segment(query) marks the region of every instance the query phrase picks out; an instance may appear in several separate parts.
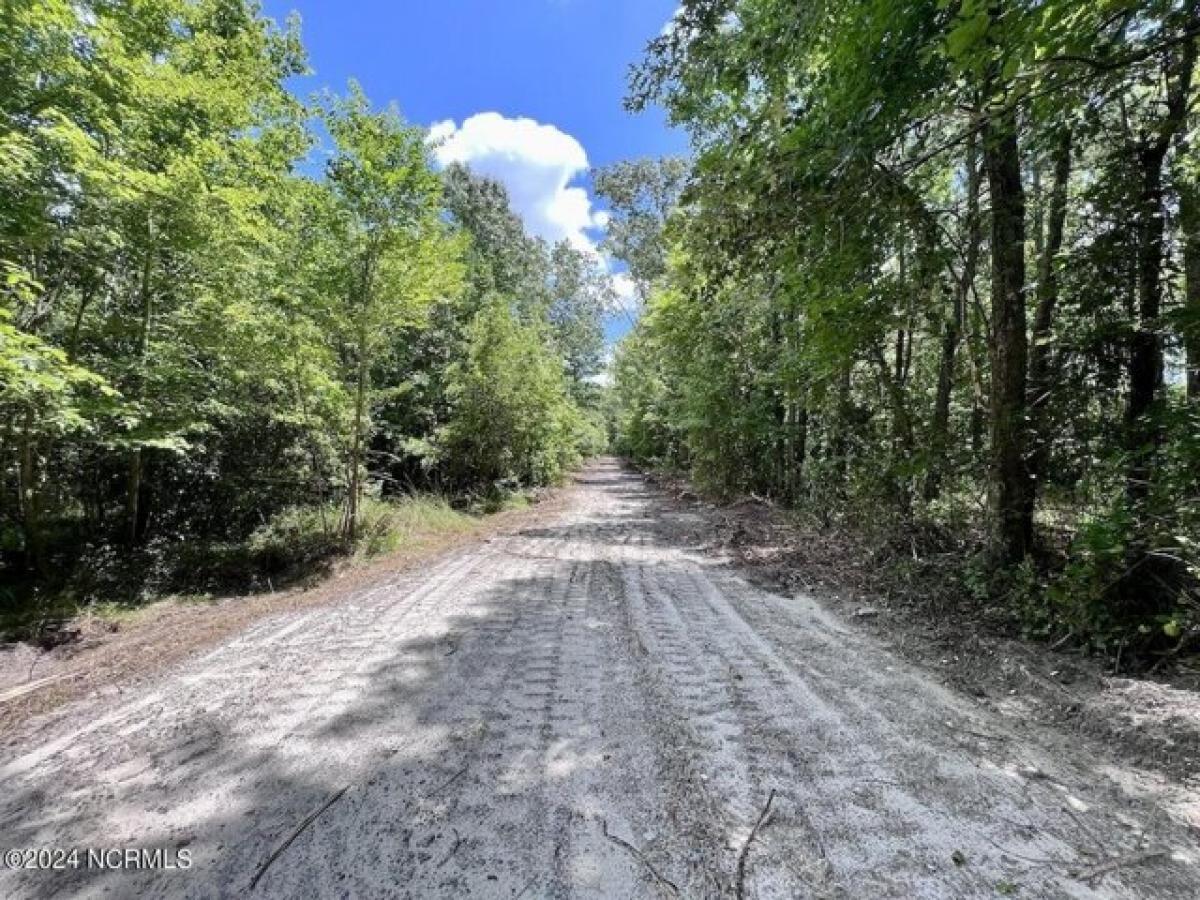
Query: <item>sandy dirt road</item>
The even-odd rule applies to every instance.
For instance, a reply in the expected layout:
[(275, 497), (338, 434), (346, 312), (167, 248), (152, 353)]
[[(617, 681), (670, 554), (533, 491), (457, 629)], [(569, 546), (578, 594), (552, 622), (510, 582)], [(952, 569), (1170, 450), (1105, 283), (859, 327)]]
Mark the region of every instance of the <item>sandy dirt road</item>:
[(420, 572), (361, 591), (332, 606), (274, 618), (122, 697), (77, 704), (7, 736), (0, 762), (0, 848), (141, 847), (191, 855), (188, 870), (90, 869), (0, 871), (0, 896), (331, 897), (888, 897), (1200, 897), (1200, 856), (1194, 835), (1131, 774), (1084, 753), (1058, 750), (941, 687), (805, 597), (771, 596), (687, 542), (692, 513), (663, 502), (640, 478), (604, 460), (585, 471), (563, 512), (541, 526), (458, 550)]

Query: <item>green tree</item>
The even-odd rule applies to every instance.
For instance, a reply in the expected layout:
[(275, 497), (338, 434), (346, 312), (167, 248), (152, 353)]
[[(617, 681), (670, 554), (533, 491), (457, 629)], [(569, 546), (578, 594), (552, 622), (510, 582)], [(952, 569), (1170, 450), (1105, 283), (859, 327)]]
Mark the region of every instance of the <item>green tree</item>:
[(371, 432), (372, 368), (381, 351), (401, 328), (424, 315), (435, 298), (456, 292), (460, 276), (459, 245), (441, 219), (441, 182), (432, 168), (423, 130), (406, 126), (395, 112), (373, 113), (359, 87), (352, 83), (349, 97), (329, 102), (324, 121), (337, 147), (328, 167), (328, 179), (337, 209), (338, 287), (331, 323), (337, 330), (350, 373), (354, 407), (347, 459), (347, 495), (343, 528), (347, 538), (354, 539), (364, 482), (363, 463)]
[(451, 367), (448, 393), (453, 407), (452, 417), (439, 436), (447, 467), (458, 484), (496, 489), (509, 485), (540, 485), (555, 482), (567, 467), (577, 462), (583, 421), (570, 397), (560, 359), (550, 350), (544, 329), (519, 322), (507, 303), (497, 300), (480, 311), (468, 328), (466, 357)]

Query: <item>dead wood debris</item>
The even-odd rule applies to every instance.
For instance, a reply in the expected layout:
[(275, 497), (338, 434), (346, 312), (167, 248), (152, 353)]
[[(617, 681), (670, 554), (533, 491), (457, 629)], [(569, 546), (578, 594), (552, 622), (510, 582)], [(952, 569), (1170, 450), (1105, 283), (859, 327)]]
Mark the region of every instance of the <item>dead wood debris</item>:
[(1090, 881), (1109, 872), (1122, 868), (1141, 864), (1167, 855), (1170, 851), (1165, 848), (1156, 848), (1108, 860), (1084, 869), (1074, 871), (1070, 873), (1079, 881)]
[(460, 833), (456, 828), (452, 828), (455, 838), (453, 845), (448, 852), (437, 865), (438, 869), (443, 866), (456, 854), (462, 843), (462, 839)]
[(464, 766), (444, 782), (432, 791), (430, 797), (437, 794), (444, 790), (468, 772), (468, 767)]
[(740, 900), (744, 900), (744, 889), (746, 865), (749, 849), (770, 813), (771, 808), (776, 792), (774, 787), (770, 792), (766, 802), (739, 853), (737, 864), (736, 897)]
[(602, 834), (606, 839), (630, 852), (650, 873), (656, 881), (669, 891), (674, 896), (679, 896), (679, 887), (660, 873), (656, 869), (639, 849), (629, 842), (609, 831), (606, 818), (601, 817)]
[(322, 805), (306, 816), (284, 841), (273, 851), (257, 870), (249, 885), (249, 890), (253, 890), (261, 878), (274, 861), (322, 814), (345, 794), (351, 785), (347, 784), (329, 796)]

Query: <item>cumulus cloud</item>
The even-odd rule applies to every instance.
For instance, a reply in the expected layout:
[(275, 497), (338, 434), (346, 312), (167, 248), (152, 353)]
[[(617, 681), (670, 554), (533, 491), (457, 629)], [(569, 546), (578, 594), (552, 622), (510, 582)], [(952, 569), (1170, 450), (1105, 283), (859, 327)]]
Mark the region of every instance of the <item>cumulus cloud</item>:
[(611, 276), (611, 281), (617, 304), (619, 309), (631, 312), (637, 309), (640, 304), (641, 300), (636, 284), (631, 276), (626, 273), (618, 273)]
[(683, 6), (679, 5), (674, 11), (662, 28), (660, 32), (660, 37), (667, 37), (674, 33), (682, 18)]
[(594, 251), (595, 243), (587, 232), (605, 228), (607, 215), (594, 209), (587, 190), (571, 183), (590, 166), (585, 150), (575, 138), (552, 125), (540, 123), (530, 118), (508, 118), (496, 112), (484, 112), (469, 117), (459, 125), (451, 120), (436, 123), (430, 130), (435, 156), (442, 165), (461, 162), (477, 173), (497, 179), (507, 188), (513, 208), (523, 219), (529, 232), (553, 242), (566, 240), (579, 249)]
[(513, 209), (522, 218), (529, 233), (553, 242), (567, 240), (571, 245), (592, 255), (597, 266), (609, 273), (614, 295), (613, 315), (636, 317), (642, 301), (629, 274), (612, 273), (613, 263), (598, 250), (595, 236), (607, 228), (611, 219), (609, 212), (595, 208), (587, 190), (572, 183), (590, 168), (586, 152), (578, 140), (554, 126), (526, 118), (508, 118), (496, 112), (484, 112), (469, 117), (460, 124), (450, 119), (436, 123), (429, 129), (429, 140), (439, 164), (462, 163), (478, 174), (496, 179), (506, 187)]

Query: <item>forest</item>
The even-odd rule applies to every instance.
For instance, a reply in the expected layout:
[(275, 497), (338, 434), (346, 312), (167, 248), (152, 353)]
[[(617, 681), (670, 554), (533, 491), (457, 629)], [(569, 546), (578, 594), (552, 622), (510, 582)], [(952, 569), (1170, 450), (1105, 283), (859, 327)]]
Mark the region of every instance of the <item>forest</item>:
[(0, 858), (0, 897), (645, 898), (1200, 899), (1200, 0), (0, 0)]
[[(609, 447), (640, 465), (682, 473), (719, 497), (761, 496), (823, 528), (868, 530), (943, 566), (960, 595), (1003, 607), (1024, 633), (1151, 661), (1195, 648), (1200, 622), (1200, 168), (1195, 152), (1199, 5), (1191, 0), (939, 0), (792, 3), (781, 0), (686, 0), (629, 73), (628, 109), (662, 108), (690, 137), (690, 158), (636, 158), (591, 173), (609, 220), (600, 254), (530, 236), (500, 183), (434, 160), (430, 133), (371, 103), (358, 86), (301, 100), (287, 86), (307, 65), (297, 19), (278, 25), (249, 0), (8, 1), (0, 44), (0, 250), (4, 301), (0, 311), (0, 545), (6, 608), (28, 609), (36, 596), (127, 597), (258, 579), (382, 539), (398, 502), (424, 503), (430, 510), (495, 509)], [(625, 269), (641, 308), (623, 310), (613, 292), (610, 262)], [(611, 349), (603, 326), (621, 314), (632, 330)]]
[(1198, 4), (1189, 0), (937, 0), (793, 3), (782, 0), (687, 0), (632, 74), (628, 105), (637, 111), (659, 103), (689, 132), (696, 156), (689, 166), (650, 166), (625, 204), (629, 263), (648, 302), (636, 329), (620, 346), (614, 368), (622, 453), (684, 471), (717, 493), (762, 496), (807, 514), (819, 526), (883, 530), (913, 558), (948, 557), (955, 589), (981, 603), (1000, 603), (1025, 633), (1151, 661), (1195, 647), (1200, 612), (1200, 160), (1196, 157)]
[(427, 131), (372, 105), (358, 86), (300, 101), (287, 88), (288, 79), (307, 70), (298, 19), (278, 26), (248, 0), (149, 0), (142, 2), (7, 0), (0, 11), (0, 286), (0, 493), (3, 606), (18, 613), (57, 594), (82, 602), (152, 597), (167, 591), (244, 585), (368, 542), (384, 543), (397, 498), (415, 498), (412, 515), (446, 515), (448, 504), (492, 507), (528, 488), (550, 484), (605, 441), (597, 384), (611, 286), (587, 252), (529, 237), (501, 185), (458, 166), (435, 167)]

